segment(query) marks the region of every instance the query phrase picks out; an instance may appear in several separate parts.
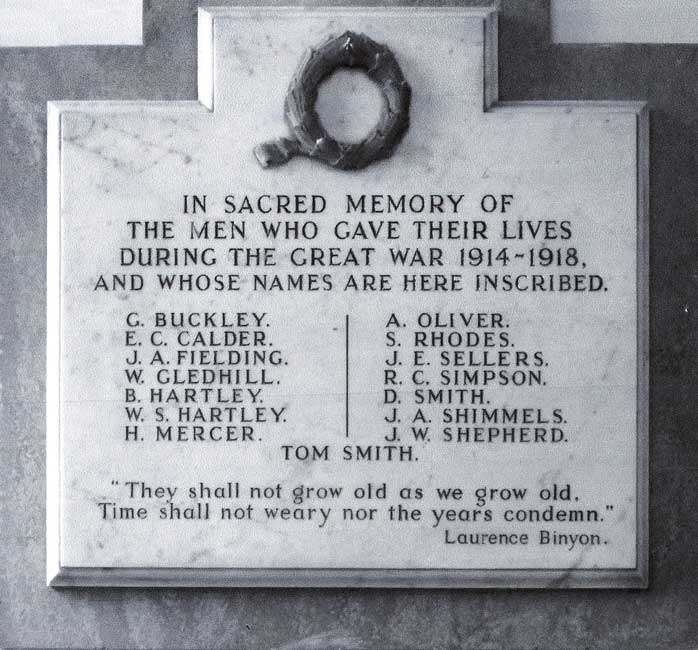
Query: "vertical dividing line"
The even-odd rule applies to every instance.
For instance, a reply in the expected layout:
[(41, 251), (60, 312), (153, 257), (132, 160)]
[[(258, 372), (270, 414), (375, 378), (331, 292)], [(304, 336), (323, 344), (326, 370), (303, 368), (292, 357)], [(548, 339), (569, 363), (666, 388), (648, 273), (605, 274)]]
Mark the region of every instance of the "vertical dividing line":
[(345, 434), (348, 439), (349, 436), (349, 316), (347, 313), (345, 316)]

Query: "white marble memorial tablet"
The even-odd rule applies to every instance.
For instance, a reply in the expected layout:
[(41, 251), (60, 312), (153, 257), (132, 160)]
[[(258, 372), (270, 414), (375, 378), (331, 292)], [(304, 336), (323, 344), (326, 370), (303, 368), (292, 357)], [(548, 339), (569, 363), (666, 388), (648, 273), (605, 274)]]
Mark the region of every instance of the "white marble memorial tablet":
[(488, 10), (392, 8), (388, 9), (201, 9), (199, 15), (200, 102), (60, 102), (49, 105), (48, 414), (48, 580), (51, 585), (236, 585), (478, 587), (639, 587), (647, 583), (647, 115), (642, 103), (497, 103), (497, 14)]

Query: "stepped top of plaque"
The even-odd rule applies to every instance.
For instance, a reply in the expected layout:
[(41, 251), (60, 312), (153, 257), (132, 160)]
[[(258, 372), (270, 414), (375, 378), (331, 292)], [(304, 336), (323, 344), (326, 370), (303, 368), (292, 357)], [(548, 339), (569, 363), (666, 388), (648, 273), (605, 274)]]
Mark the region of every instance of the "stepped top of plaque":
[(388, 47), (394, 54), (412, 90), (413, 99), (410, 120), (414, 126), (423, 117), (436, 132), (452, 132), (490, 113), (554, 111), (623, 112), (640, 113), (646, 105), (638, 101), (558, 101), (502, 102), (498, 101), (498, 11), (490, 7), (325, 7), (199, 7), (198, 12), (198, 101), (49, 101), (49, 113), (68, 111), (88, 111), (92, 113), (120, 113), (146, 110), (156, 113), (174, 110), (187, 112), (203, 110), (234, 120), (236, 132), (261, 131), (272, 137), (285, 135), (284, 100), (291, 81), (306, 52), (328, 38), (350, 31), (363, 34)]
[[(278, 114), (290, 80), (306, 51), (331, 36), (337, 36), (348, 30), (363, 33), (392, 50), (415, 92), (427, 92), (431, 95), (457, 95), (459, 112), (481, 112), (497, 99), (497, 12), (490, 8), (311, 8), (246, 8), (200, 8), (198, 20), (199, 66), (199, 99), (206, 107), (220, 111), (239, 111), (254, 106), (258, 117), (266, 113), (267, 105), (273, 114)], [(283, 30), (277, 29), (282, 20)]]

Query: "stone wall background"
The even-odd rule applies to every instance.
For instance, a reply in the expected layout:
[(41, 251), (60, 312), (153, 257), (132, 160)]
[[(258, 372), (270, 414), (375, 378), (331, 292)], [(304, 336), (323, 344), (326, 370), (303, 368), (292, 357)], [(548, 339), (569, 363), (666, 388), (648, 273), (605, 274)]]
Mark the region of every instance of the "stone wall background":
[(647, 99), (651, 108), (651, 297), (650, 588), (646, 591), (568, 591), (125, 589), (50, 589), (45, 586), (45, 400), (46, 101), (54, 99), (132, 99), (167, 100), (196, 98), (196, 6), (229, 4), (226, 0), (145, 0), (145, 47), (71, 47), (55, 49), (0, 49), (0, 647), (45, 648), (329, 648), (594, 648), (671, 650), (698, 646), (698, 516), (698, 363), (698, 85), (698, 46), (660, 45), (552, 46), (549, 35), (549, 0), (502, 0), (500, 22), (500, 96), (502, 100), (561, 99)]

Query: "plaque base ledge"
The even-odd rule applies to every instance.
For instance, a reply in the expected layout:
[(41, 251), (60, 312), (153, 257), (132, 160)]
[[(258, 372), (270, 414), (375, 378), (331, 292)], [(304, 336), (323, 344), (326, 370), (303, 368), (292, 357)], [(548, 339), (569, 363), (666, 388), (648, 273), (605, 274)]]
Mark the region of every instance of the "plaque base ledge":
[(47, 580), (50, 587), (130, 587), (193, 588), (197, 587), (216, 588), (419, 588), (442, 589), (561, 589), (578, 588), (611, 589), (646, 589), (648, 585), (647, 569), (596, 569), (580, 570), (500, 569), (461, 569), (449, 570), (427, 569), (246, 569), (126, 568), (61, 568)]

